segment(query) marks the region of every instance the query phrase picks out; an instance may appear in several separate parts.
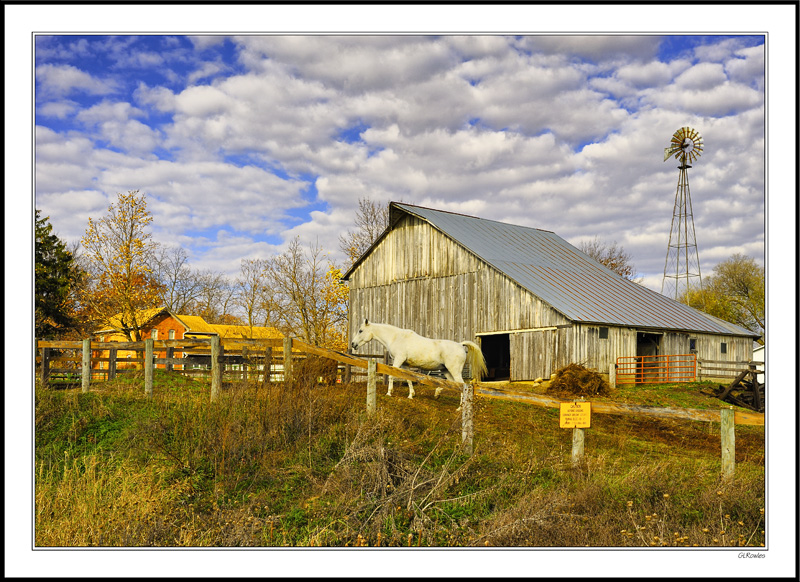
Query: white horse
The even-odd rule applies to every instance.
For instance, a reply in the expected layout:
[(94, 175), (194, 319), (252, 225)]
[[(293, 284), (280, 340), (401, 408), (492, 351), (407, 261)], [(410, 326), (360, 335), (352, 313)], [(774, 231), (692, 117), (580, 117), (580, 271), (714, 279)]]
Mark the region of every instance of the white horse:
[[(465, 362), (469, 363), (472, 377), (479, 379), (488, 372), (484, 357), (479, 346), (471, 341), (457, 342), (448, 340), (432, 339), (421, 336), (411, 330), (403, 329), (387, 324), (371, 323), (366, 319), (352, 340), (352, 349), (357, 349), (368, 341), (375, 340), (382, 344), (392, 358), (392, 366), (399, 367), (406, 363), (411, 366), (426, 370), (435, 370), (444, 366), (446, 379), (463, 384), (462, 372)], [(393, 377), (389, 376), (387, 396), (391, 396), (393, 388)], [(415, 393), (411, 381), (407, 380), (409, 388), (408, 398), (412, 399)], [(443, 388), (437, 387), (435, 397), (439, 396)]]

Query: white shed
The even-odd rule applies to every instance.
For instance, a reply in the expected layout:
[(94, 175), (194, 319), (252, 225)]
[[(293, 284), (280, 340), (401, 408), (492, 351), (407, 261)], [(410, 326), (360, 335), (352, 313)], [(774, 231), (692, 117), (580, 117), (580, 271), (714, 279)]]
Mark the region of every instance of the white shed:
[(758, 373), (757, 378), (758, 382), (763, 384), (765, 375), (764, 373), (765, 367), (764, 363), (765, 361), (765, 345), (754, 347), (753, 352), (753, 357), (752, 361), (761, 363), (756, 367), (763, 372), (759, 374)]

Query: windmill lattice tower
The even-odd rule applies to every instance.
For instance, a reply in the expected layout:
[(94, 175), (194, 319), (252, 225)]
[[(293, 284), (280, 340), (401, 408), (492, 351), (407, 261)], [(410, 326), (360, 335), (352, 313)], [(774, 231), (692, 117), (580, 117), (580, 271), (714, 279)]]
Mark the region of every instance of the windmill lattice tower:
[(692, 167), (690, 163), (696, 160), (703, 152), (703, 142), (699, 132), (689, 127), (682, 127), (673, 134), (670, 145), (664, 152), (664, 161), (673, 156), (680, 161), (678, 181), (661, 291), (665, 295), (677, 300), (696, 283), (701, 287), (702, 283), (687, 170)]

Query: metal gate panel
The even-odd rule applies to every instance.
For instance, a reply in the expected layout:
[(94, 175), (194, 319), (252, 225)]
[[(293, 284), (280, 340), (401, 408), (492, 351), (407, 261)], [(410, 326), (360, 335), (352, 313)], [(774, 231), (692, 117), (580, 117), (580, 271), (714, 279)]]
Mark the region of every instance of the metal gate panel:
[(616, 361), (616, 384), (649, 384), (691, 382), (696, 380), (697, 371), (696, 354), (680, 354), (676, 355), (665, 355), (618, 357)]

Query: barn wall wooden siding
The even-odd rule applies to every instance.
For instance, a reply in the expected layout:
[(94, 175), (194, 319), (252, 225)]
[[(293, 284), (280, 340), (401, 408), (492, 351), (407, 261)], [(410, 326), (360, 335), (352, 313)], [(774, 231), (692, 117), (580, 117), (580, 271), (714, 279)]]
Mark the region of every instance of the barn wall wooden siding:
[[(748, 338), (608, 326), (608, 338), (599, 338), (600, 325), (574, 323), (504, 275), (422, 220), (412, 216), (405, 216), (370, 253), (350, 276), (349, 338), (353, 336), (364, 318), (413, 330), (423, 335), (460, 341), (477, 339), (479, 334), (496, 331), (510, 331), (511, 381), (518, 381), (546, 377), (573, 361), (606, 374), (618, 356), (636, 356), (637, 331), (662, 334), (659, 354), (689, 354), (689, 339), (696, 339), (697, 358), (736, 361), (749, 361)], [(383, 348), (376, 342), (368, 342), (357, 353), (379, 353)], [(721, 342), (727, 342), (727, 353), (721, 354)], [(557, 328), (535, 331), (514, 331), (548, 327)]]
[[(497, 331), (570, 324), (563, 316), (422, 220), (408, 215), (396, 226), (350, 276), (350, 290), (349, 331), (352, 338), (362, 320), (371, 317), (374, 321), (411, 329), (423, 335), (456, 340), (475, 340), (478, 332)], [(371, 342), (359, 350), (370, 354), (381, 347)]]
[[(604, 373), (615, 363), (618, 356), (637, 356), (637, 332), (660, 334), (659, 355), (692, 354), (690, 340), (695, 339), (695, 353), (698, 359), (737, 362), (750, 361), (752, 340), (748, 337), (730, 336), (689, 332), (644, 329), (608, 326), (608, 339), (599, 338), (599, 325), (575, 324), (575, 332), (582, 340), (574, 343), (573, 362), (579, 363)], [(726, 353), (722, 353), (722, 343), (726, 343)]]

